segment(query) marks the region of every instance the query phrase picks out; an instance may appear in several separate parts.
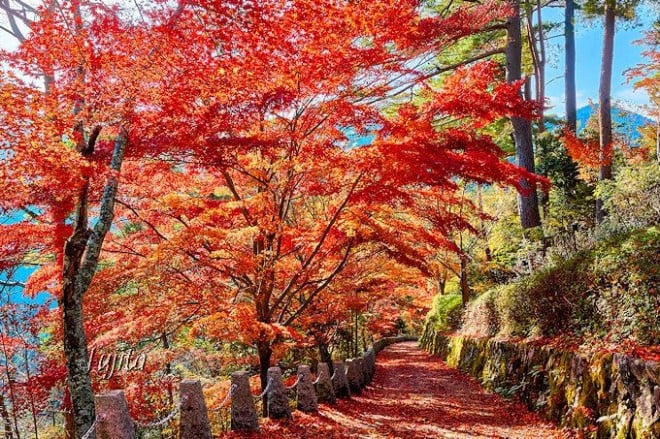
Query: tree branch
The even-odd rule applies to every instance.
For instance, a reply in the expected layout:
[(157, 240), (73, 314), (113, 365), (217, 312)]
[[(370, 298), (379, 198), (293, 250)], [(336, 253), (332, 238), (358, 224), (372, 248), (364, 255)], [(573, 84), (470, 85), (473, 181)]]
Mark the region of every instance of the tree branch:
[(88, 290), (97, 267), (104, 239), (110, 229), (114, 216), (114, 209), (115, 199), (119, 183), (117, 174), (121, 171), (121, 167), (123, 160), (125, 151), (128, 141), (128, 134), (123, 126), (121, 127), (116, 139), (110, 166), (112, 174), (107, 179), (101, 201), (100, 212), (99, 217), (88, 239), (87, 248), (78, 276), (76, 284), (76, 292), (80, 297)]
[(119, 199), (115, 199), (115, 202), (120, 205), (131, 211), (139, 220), (143, 222), (160, 238), (165, 241), (168, 241), (168, 238), (164, 235), (149, 221), (145, 219), (139, 214), (135, 208), (122, 201)]
[[(229, 174), (226, 169), (222, 169), (222, 174), (229, 189), (234, 197), (235, 201), (243, 201), (240, 195), (237, 190), (232, 178)], [(242, 213), (247, 222), (250, 226), (254, 226), (254, 222), (249, 213), (247, 207), (243, 205), (241, 208)]]
[[(330, 220), (319, 239), (319, 241), (314, 249), (307, 259), (303, 262), (301, 268), (290, 280), (284, 289), (276, 299), (269, 314), (272, 318), (272, 313), (284, 300), (291, 290), (293, 286), (308, 267), (319, 252), (332, 228), (345, 208), (349, 201), (363, 175), (361, 173), (356, 179), (350, 189), (349, 192)], [(280, 317), (283, 315), (280, 312)]]
[(317, 289), (313, 291), (301, 305), (282, 325), (287, 326), (309, 307), (315, 297), (329, 285), (337, 274), (341, 272), (345, 266), (347, 262), (353, 247), (353, 239), (349, 243), (342, 259), (335, 269)]
[(377, 97), (367, 103), (370, 105), (386, 99), (390, 99), (400, 95), (410, 90), (420, 83), (430, 79), (440, 74), (457, 69), (458, 68), (486, 58), (499, 54), (505, 53), (506, 47), (498, 47), (498, 48), (485, 52), (457, 63), (445, 66), (437, 66), (433, 72), (423, 76), (407, 85), (394, 91), (393, 94)]

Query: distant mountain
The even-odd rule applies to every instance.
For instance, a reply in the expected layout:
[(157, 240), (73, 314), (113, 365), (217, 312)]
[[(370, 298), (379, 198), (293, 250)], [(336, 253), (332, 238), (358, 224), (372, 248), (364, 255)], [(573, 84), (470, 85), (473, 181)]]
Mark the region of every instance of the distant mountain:
[[(613, 127), (616, 132), (635, 143), (640, 137), (639, 128), (654, 121), (640, 114), (617, 107), (612, 107), (612, 117)], [(577, 119), (578, 131), (583, 130), (592, 115), (598, 111), (598, 105), (587, 105), (577, 110)], [(596, 113), (593, 117), (597, 117)]]

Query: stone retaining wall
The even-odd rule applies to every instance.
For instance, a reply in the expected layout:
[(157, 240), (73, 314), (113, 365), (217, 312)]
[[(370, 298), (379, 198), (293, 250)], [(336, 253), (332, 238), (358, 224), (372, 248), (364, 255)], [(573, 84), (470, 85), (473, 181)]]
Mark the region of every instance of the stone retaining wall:
[(625, 355), (605, 352), (588, 356), (578, 353), (545, 346), (501, 341), (486, 338), (480, 339), (463, 336), (449, 336), (426, 330), (420, 341), (423, 348), (445, 360), (449, 366), (456, 367), (468, 373), (477, 379), (488, 389), (504, 395), (518, 397), (531, 409), (538, 411), (560, 425), (580, 430), (585, 437), (599, 438), (660, 438), (660, 362), (645, 361)]

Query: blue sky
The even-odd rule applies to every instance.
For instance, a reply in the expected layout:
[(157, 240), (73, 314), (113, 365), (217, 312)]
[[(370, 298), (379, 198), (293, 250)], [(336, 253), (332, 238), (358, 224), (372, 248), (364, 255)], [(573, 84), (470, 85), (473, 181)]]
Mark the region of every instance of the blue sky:
[[(50, 296), (45, 293), (38, 294), (35, 298), (25, 297), (21, 287), (0, 287), (3, 294), (0, 297), (0, 302), (8, 297), (11, 302), (35, 304), (43, 304)], [(35, 267), (21, 266), (13, 274), (12, 279), (7, 279), (7, 274), (3, 272), (0, 272), (0, 280), (7, 280), (24, 282), (35, 269)], [(13, 224), (21, 220), (24, 215), (17, 213), (16, 213), (0, 217), (0, 225), (6, 225)]]
[[(650, 6), (639, 7), (640, 24), (632, 28), (629, 24), (619, 24), (616, 28), (612, 85), (613, 101), (627, 108), (643, 111), (640, 107), (649, 103), (648, 97), (644, 91), (633, 89), (633, 83), (627, 83), (624, 71), (645, 61), (641, 54), (645, 47), (633, 43), (643, 37), (643, 31), (650, 28), (658, 13), (657, 7), (655, 13)], [(577, 11), (576, 16), (576, 75), (578, 108), (587, 104), (590, 98), (597, 104), (603, 34), (601, 18), (587, 23)], [(550, 39), (546, 88), (546, 94), (554, 108), (549, 109), (550, 114), (564, 115), (564, 53), (563, 48), (564, 40), (563, 35)], [(563, 21), (563, 8), (545, 8), (544, 21)], [(552, 34), (562, 33), (564, 29), (559, 29)]]

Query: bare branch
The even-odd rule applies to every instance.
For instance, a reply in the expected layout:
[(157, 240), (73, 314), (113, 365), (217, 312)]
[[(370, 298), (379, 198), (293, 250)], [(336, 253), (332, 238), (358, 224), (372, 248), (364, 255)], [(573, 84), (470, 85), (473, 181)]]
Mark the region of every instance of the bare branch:
[(0, 280), (0, 286), (12, 288), (13, 287), (19, 287), (23, 288), (25, 287), (25, 283), (16, 281), (2, 280)]

